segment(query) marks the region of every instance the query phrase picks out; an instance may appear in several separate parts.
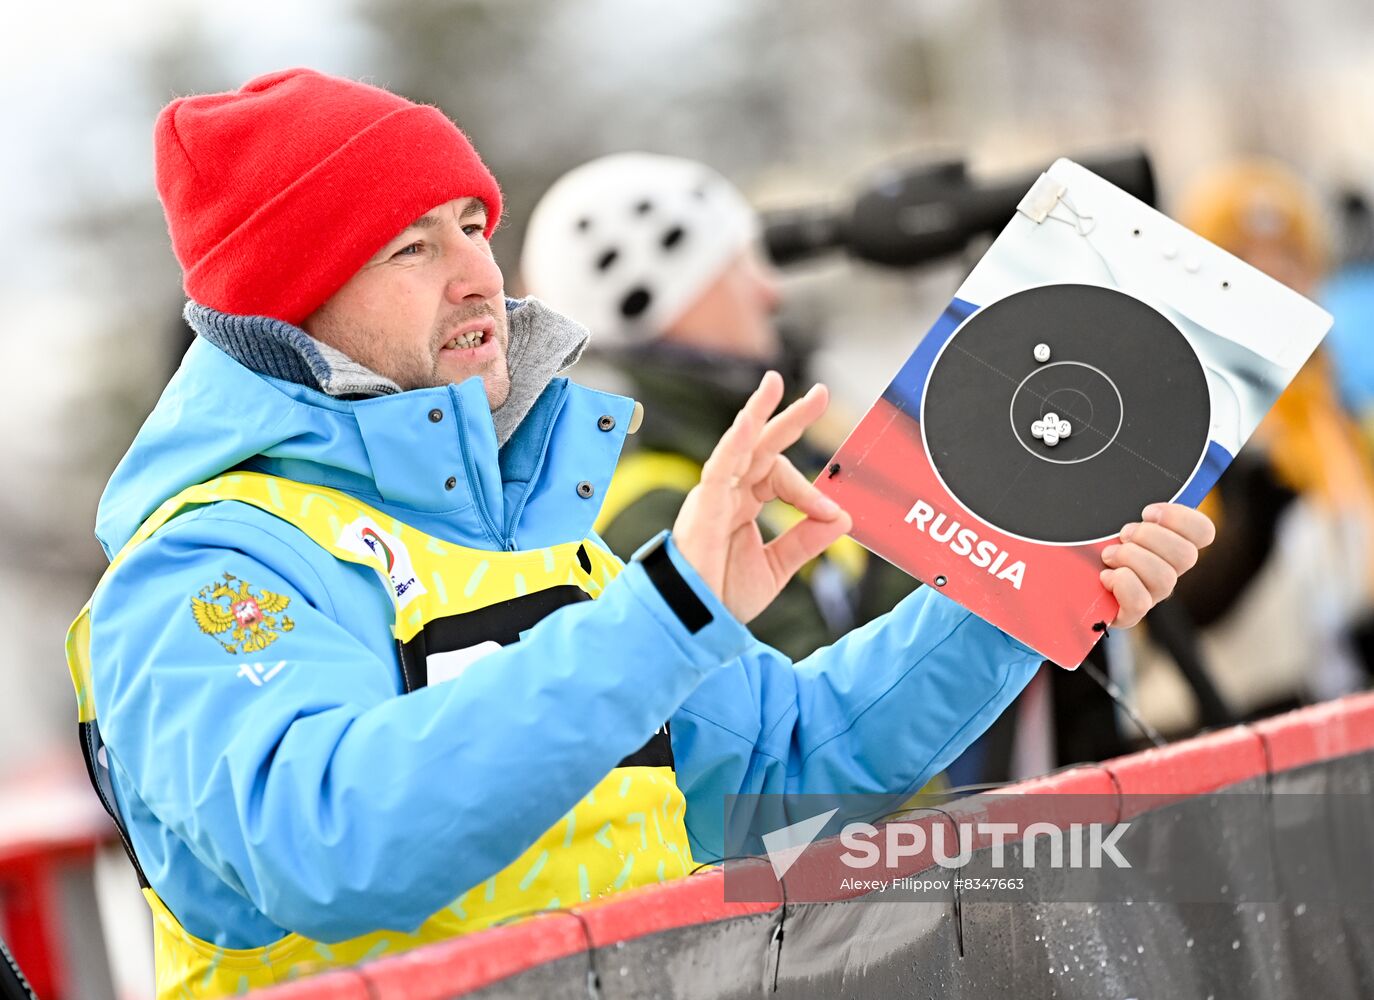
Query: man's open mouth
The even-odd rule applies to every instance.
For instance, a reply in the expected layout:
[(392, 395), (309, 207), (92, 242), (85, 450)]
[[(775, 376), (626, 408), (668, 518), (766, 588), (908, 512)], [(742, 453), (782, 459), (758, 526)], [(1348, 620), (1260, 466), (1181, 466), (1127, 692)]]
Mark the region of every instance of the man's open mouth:
[(480, 345), (486, 341), (490, 335), (487, 331), (476, 330), (457, 335), (444, 344), (444, 349), (453, 350), (471, 349)]
[(442, 349), (454, 351), (471, 350), (477, 348), (490, 341), (494, 336), (494, 323), (488, 317), (474, 321), (471, 320), (459, 327), (442, 345)]

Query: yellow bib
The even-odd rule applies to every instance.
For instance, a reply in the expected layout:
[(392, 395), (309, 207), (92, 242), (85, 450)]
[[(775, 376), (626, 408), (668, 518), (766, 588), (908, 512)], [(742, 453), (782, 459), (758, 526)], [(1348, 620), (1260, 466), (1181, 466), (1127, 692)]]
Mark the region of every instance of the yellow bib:
[[(533, 912), (574, 905), (624, 889), (684, 876), (693, 868), (684, 822), (685, 800), (675, 781), (666, 726), (646, 747), (611, 772), (511, 865), (464, 893), (412, 933), (379, 931), (329, 946), (293, 933), (262, 948), (221, 949), (188, 933), (150, 887), (143, 890), (153, 913), (158, 999), (227, 997), (336, 967), (352, 965), (472, 931)], [(250, 504), (297, 527), (336, 558), (375, 569), (397, 609), (394, 627), (406, 690), (426, 684), (426, 657), (433, 652), (431, 623), (460, 621), (463, 616), (544, 594), (543, 606), (596, 597), (619, 571), (619, 561), (591, 540), (517, 552), (497, 552), (465, 548), (432, 537), (337, 491), (254, 473), (234, 473), (188, 489), (161, 505), (113, 560), (107, 575), (137, 546), (178, 513), (193, 506), (228, 500)], [(83, 748), (107, 808), (114, 809), (97, 771), (98, 733), (91, 691), (89, 603), (68, 631), (67, 654), (77, 696)]]

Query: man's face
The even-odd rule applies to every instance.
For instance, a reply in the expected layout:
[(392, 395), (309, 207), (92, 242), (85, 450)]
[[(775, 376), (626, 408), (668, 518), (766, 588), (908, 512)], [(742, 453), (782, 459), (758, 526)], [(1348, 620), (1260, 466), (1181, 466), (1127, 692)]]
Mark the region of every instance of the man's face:
[(445, 385), (481, 376), (489, 404), (494, 409), (505, 401), (510, 387), (507, 353), (509, 337), (502, 276), (484, 234), (487, 220), (485, 204), (474, 198), (462, 198), (436, 206), (387, 243), (351, 279), (301, 324), (311, 335), (398, 384), (404, 390)]
[(689, 306), (665, 328), (664, 337), (676, 342), (732, 356), (772, 362), (778, 358), (782, 345), (773, 317), (781, 303), (777, 275), (752, 244), (741, 252)]

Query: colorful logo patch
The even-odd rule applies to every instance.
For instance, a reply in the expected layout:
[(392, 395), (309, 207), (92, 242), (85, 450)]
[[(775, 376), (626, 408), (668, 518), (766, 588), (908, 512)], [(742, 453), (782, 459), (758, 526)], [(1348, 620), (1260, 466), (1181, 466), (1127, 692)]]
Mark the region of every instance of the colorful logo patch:
[[(222, 581), (207, 585), (191, 601), (193, 615), (200, 630), (213, 637), (230, 654), (248, 653), (264, 649), (276, 640), (281, 633), (293, 630), (294, 624), (291, 618), (281, 614), (289, 605), (290, 597), (263, 590), (253, 593), (251, 585), (226, 572)], [(222, 636), (229, 632), (229, 642)]]
[(403, 609), (413, 600), (426, 592), (417, 575), (407, 548), (400, 538), (388, 532), (370, 518), (362, 517), (343, 528), (338, 539), (338, 545), (347, 551), (362, 557), (380, 570), (384, 579), (389, 583), (399, 609)]
[(377, 530), (371, 527), (364, 527), (360, 533), (361, 540), (373, 551), (383, 555), (388, 575), (393, 571), (395, 564), (395, 557), (391, 549), (381, 537)]

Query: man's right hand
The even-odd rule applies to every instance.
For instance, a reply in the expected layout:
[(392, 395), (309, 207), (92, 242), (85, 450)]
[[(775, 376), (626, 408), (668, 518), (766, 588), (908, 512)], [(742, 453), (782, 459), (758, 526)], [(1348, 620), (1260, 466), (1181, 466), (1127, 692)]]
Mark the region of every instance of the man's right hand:
[[(671, 533), (679, 551), (738, 620), (747, 623), (765, 609), (798, 570), (852, 528), (850, 516), (809, 482), (783, 454), (825, 411), (829, 397), (826, 388), (819, 384), (780, 414), (773, 415), (783, 395), (782, 377), (770, 370), (718, 443), (703, 469), (701, 479), (683, 503)], [(806, 515), (803, 520), (765, 545), (756, 519), (764, 504), (777, 497)]]

